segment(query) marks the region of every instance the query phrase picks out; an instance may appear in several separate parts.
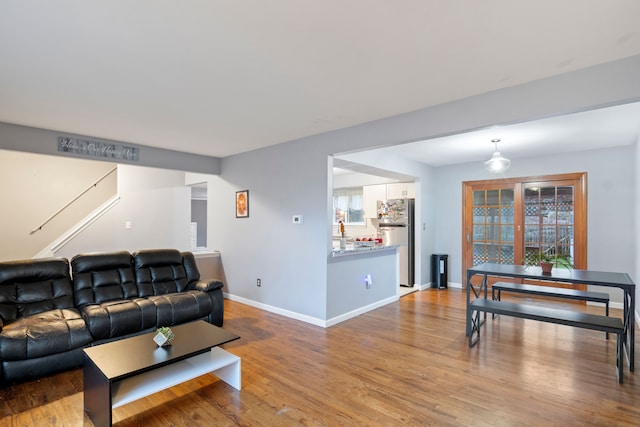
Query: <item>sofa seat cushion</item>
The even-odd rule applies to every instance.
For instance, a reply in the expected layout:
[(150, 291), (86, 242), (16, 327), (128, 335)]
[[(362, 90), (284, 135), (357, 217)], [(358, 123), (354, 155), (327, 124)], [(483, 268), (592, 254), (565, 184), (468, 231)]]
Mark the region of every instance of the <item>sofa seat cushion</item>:
[(155, 327), (157, 320), (157, 313), (156, 306), (149, 300), (142, 298), (136, 298), (129, 300), (123, 300), (111, 301), (100, 304), (92, 304), (82, 307), (82, 312), (89, 330), (91, 334), (96, 340), (117, 337), (138, 332)]
[(212, 303), (211, 299), (207, 293), (199, 291), (186, 291), (184, 292), (153, 296), (147, 297), (157, 308), (157, 327), (174, 325), (202, 318), (207, 316), (211, 313), (212, 307)]
[(5, 325), (0, 333), (0, 359), (6, 361), (31, 359), (84, 347), (93, 341), (80, 312), (75, 309), (54, 309), (48, 311), (21, 318)]

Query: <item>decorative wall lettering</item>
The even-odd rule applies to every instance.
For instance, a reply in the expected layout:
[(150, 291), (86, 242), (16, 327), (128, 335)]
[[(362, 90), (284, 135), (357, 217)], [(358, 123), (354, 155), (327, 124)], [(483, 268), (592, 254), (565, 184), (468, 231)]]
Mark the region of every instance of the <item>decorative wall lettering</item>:
[(58, 151), (83, 155), (87, 156), (107, 158), (132, 161), (139, 161), (139, 148), (125, 146), (123, 145), (108, 143), (77, 138), (63, 137), (58, 137)]

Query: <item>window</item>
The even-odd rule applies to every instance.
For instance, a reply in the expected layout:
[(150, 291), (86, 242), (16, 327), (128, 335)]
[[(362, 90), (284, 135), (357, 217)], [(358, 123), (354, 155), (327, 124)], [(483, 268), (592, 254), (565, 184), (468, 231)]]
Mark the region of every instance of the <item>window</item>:
[(362, 187), (350, 188), (334, 189), (333, 194), (333, 211), (334, 225), (342, 221), (346, 224), (364, 225), (365, 223), (363, 208), (363, 191)]

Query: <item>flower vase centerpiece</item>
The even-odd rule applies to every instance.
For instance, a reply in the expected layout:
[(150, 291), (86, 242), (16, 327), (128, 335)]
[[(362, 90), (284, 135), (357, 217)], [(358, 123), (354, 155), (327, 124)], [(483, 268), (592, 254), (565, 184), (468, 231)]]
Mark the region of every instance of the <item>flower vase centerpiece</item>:
[(168, 327), (162, 327), (157, 329), (156, 334), (153, 339), (156, 344), (161, 347), (170, 345), (174, 337), (173, 331)]

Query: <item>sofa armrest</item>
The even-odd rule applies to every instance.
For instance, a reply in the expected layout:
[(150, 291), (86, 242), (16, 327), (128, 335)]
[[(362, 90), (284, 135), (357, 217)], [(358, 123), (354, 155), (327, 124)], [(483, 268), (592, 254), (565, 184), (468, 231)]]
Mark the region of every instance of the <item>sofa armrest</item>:
[(215, 280), (201, 280), (192, 283), (187, 286), (187, 290), (197, 290), (205, 292), (209, 292), (215, 290), (220, 289), (224, 286), (222, 282), (214, 279)]
[(0, 318), (0, 332), (2, 331), (3, 327), (3, 322), (1, 316)]

